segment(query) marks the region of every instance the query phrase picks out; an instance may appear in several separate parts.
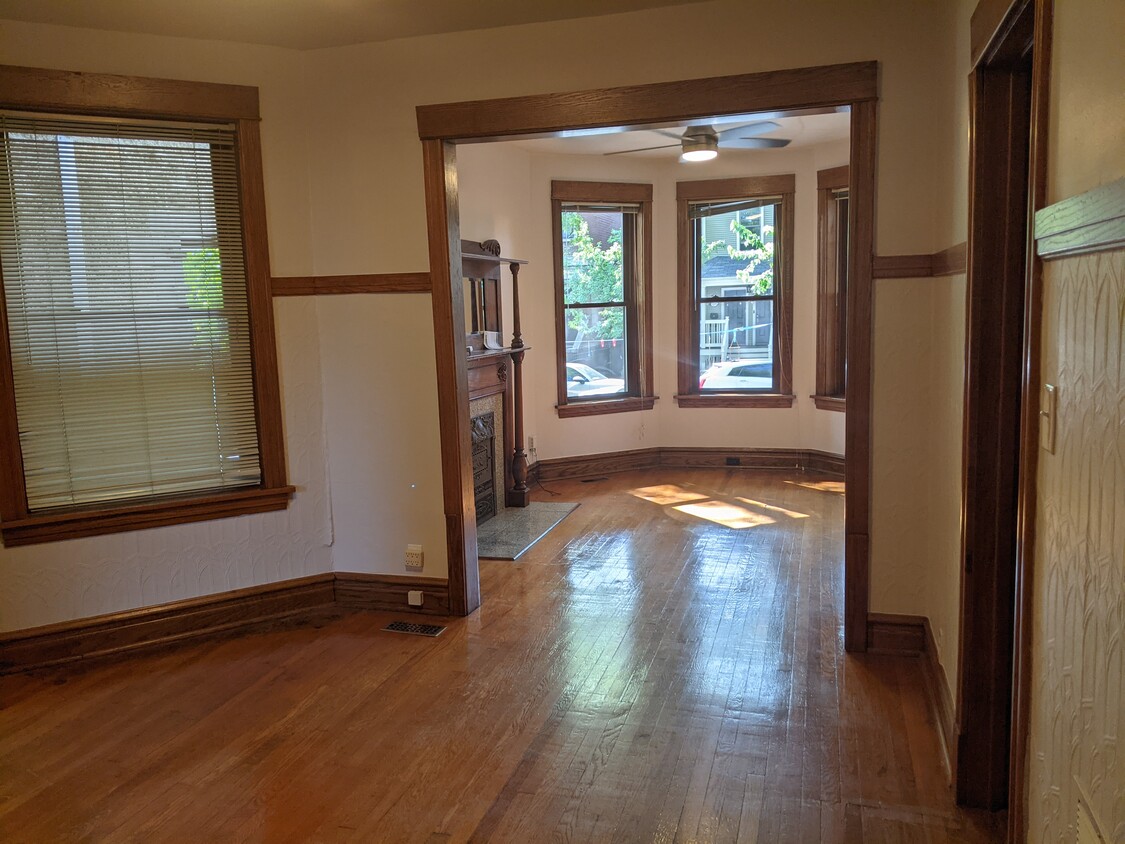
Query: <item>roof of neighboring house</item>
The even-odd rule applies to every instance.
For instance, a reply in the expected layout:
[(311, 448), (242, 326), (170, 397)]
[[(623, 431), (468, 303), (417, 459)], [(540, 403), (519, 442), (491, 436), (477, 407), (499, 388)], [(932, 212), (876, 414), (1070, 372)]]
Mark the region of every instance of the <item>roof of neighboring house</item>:
[[(734, 278), (738, 272), (750, 265), (750, 259), (735, 259), (726, 254), (717, 254), (710, 259), (702, 266), (702, 278), (707, 279), (715, 279)], [(767, 268), (760, 260), (755, 268), (764, 272)]]

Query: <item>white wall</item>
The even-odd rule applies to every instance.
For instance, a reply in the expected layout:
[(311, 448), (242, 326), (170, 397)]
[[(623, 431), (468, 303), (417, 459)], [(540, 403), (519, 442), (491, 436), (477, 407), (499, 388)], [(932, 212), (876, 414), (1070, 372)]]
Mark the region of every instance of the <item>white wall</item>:
[[(830, 0), (766, 5), (720, 1), (595, 18), (427, 37), (309, 52), (0, 22), (0, 61), (16, 64), (258, 85), (261, 89), (267, 208), (275, 275), (418, 271), (428, 267), (420, 146), (414, 126), (417, 104), (568, 90), (874, 59), (881, 61), (876, 247), (880, 254), (932, 252), (934, 221), (929, 201), (940, 175), (931, 167), (948, 121), (930, 102), (941, 44), (948, 36), (937, 0), (906, 4), (893, 0), (843, 4)], [(424, 541), (428, 575), (445, 575), (444, 526), (437, 459), (436, 391), (430, 306), (424, 296), (402, 295), (277, 304), (288, 449), (309, 455), (299, 465), (322, 467), (307, 478), (292, 470), (302, 490), (289, 512), (0, 552), (0, 628), (10, 629), (243, 586), (329, 568), (333, 501), (339, 566), (400, 573), (402, 544)], [(925, 565), (919, 535), (902, 536), (902, 545), (883, 542), (903, 514), (886, 506), (912, 485), (895, 471), (875, 472), (874, 577), (901, 564)], [(876, 395), (927, 377), (927, 347), (901, 331), (882, 334), (886, 313), (876, 323)], [(893, 302), (906, 324), (925, 324), (930, 301), (904, 295)], [(664, 373), (659, 384), (661, 432), (678, 438), (678, 422), (669, 421), (672, 375)], [(875, 609), (907, 612), (914, 599), (889, 588)], [(644, 444), (634, 435), (590, 434), (599, 449)], [(691, 425), (719, 426), (719, 411), (698, 410)], [(748, 49), (748, 33), (770, 32)], [(876, 464), (886, 445), (875, 440)]]
[[(329, 514), (316, 301), (290, 299), (275, 306), (289, 475), (299, 492), (288, 511), (0, 550), (0, 632), (187, 598), (331, 570), (331, 522)], [(178, 39), (147, 37), (5, 22), (0, 23), (0, 59), (3, 63), (255, 85), (261, 90), (263, 158), (272, 262), (278, 274), (304, 274), (312, 271), (308, 213), (307, 152), (304, 128), (305, 80), (290, 51)]]
[[(526, 433), (536, 438), (538, 459), (658, 446), (688, 446), (810, 448), (842, 455), (844, 450), (844, 414), (816, 409), (810, 397), (815, 388), (817, 187), (816, 170), (848, 163), (847, 141), (813, 147), (755, 153), (726, 151), (715, 162), (687, 167), (667, 158), (542, 154), (508, 143), (462, 145), (457, 152), (462, 236), (477, 240), (497, 236), (506, 252), (531, 261), (521, 272), (521, 316), (525, 341), (536, 346), (525, 361)], [(674, 400), (677, 384), (677, 282), (676, 181), (791, 173), (796, 175), (794, 285), (794, 391), (798, 398), (792, 409), (681, 409)], [(652, 411), (560, 419), (557, 414), (554, 283), (550, 186), (552, 179), (635, 182), (653, 184), (653, 271), (655, 388), (660, 399)], [(504, 236), (493, 235), (490, 226), (497, 226)]]

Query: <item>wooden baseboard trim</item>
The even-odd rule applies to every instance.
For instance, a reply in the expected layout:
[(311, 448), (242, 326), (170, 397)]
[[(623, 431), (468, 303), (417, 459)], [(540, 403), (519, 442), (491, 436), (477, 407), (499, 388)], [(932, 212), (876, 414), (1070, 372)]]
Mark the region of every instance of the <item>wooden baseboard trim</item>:
[[(340, 608), (393, 611), (406, 611), (445, 616), (451, 615), (448, 582), (444, 579), (374, 574), (337, 572), (335, 580), (335, 601)], [(423, 605), (419, 607), (410, 607), (407, 602), (407, 592), (413, 590), (423, 591)]]
[(593, 477), (633, 470), (649, 468), (659, 465), (660, 448), (649, 448), (628, 451), (612, 452), (547, 459), (538, 461), (535, 468), (538, 480), (545, 482), (556, 480)]
[[(137, 651), (149, 650), (200, 637), (236, 633), (284, 621), (301, 623), (321, 613), (339, 608), (449, 615), (449, 588), (445, 579), (330, 572), (249, 588), (8, 633), (0, 633), (0, 675), (64, 665)], [(425, 594), (422, 608), (409, 607), (406, 592), (417, 588)]]
[(939, 730), (947, 776), (951, 783), (956, 761), (955, 707), (945, 672), (941, 665), (938, 650), (928, 618), (924, 618), (925, 650), (923, 655), (925, 662), (924, 675), (931, 706)]
[(332, 572), (133, 610), (115, 613), (0, 635), (0, 675), (161, 646), (187, 639), (247, 628), (331, 608), (334, 603), (334, 578)]
[(867, 652), (871, 653), (918, 657), (923, 654), (926, 642), (925, 635), (925, 618), (921, 616), (877, 613), (869, 613), (867, 623)]
[(429, 272), (416, 273), (393, 273), (327, 276), (273, 277), (271, 281), (271, 292), (273, 296), (296, 296), (376, 293), (428, 293), (433, 289)]
[(546, 481), (595, 477), (633, 470), (664, 466), (674, 468), (720, 468), (793, 469), (822, 472), (842, 478), (844, 474), (844, 456), (814, 450), (689, 447), (660, 447), (549, 459), (537, 462), (533, 468), (534, 480)]
[(936, 277), (960, 274), (967, 272), (967, 243), (961, 242), (939, 252), (928, 254), (874, 256), (872, 275), (874, 279), (895, 279)]
[(955, 709), (951, 692), (939, 656), (929, 619), (923, 616), (875, 613), (869, 613), (867, 623), (867, 649), (869, 653), (920, 658), (924, 683), (930, 709), (937, 727), (947, 776), (951, 783), (956, 761)]

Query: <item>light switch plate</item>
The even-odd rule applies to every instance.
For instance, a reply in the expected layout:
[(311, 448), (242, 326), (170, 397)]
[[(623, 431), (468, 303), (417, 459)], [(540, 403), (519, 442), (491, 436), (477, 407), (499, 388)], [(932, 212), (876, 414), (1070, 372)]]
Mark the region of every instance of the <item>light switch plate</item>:
[(1055, 453), (1055, 436), (1057, 405), (1055, 385), (1043, 384), (1039, 413), (1040, 429), (1040, 446), (1049, 453)]

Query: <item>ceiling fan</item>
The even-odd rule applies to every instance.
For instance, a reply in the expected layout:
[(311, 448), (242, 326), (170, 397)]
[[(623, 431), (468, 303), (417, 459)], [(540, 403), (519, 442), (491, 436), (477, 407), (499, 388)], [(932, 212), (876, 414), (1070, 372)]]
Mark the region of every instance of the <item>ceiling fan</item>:
[(790, 143), (790, 139), (757, 137), (780, 128), (780, 124), (773, 121), (759, 121), (718, 131), (711, 125), (690, 125), (680, 134), (672, 131), (659, 129), (653, 131), (670, 138), (675, 139), (677, 143), (605, 153), (605, 155), (618, 155), (681, 146), (681, 161), (705, 161), (717, 157), (719, 148), (746, 149), (767, 149), (784, 147)]

